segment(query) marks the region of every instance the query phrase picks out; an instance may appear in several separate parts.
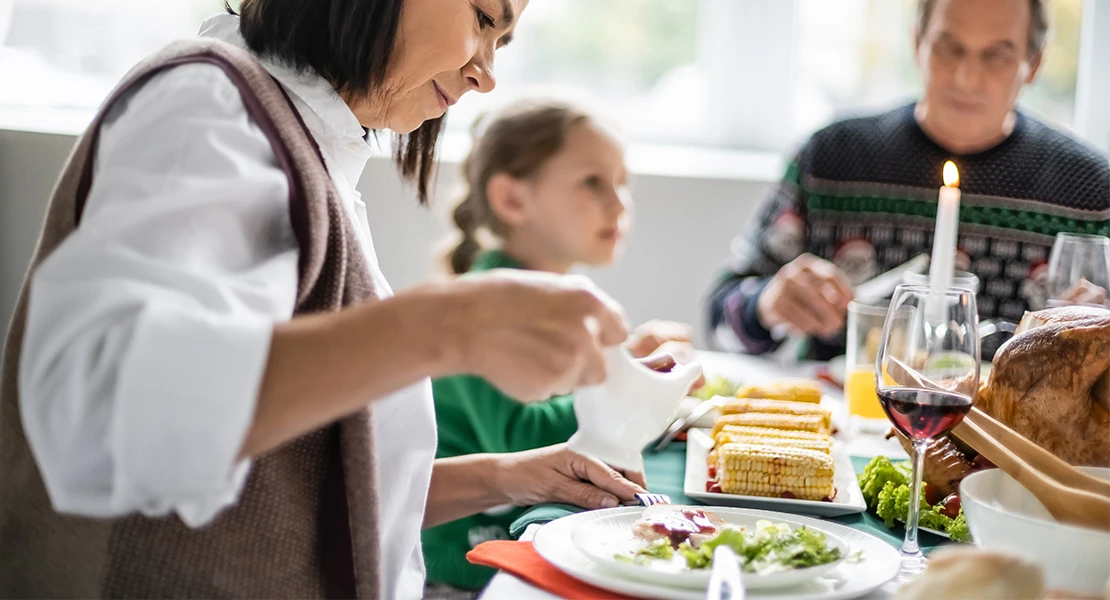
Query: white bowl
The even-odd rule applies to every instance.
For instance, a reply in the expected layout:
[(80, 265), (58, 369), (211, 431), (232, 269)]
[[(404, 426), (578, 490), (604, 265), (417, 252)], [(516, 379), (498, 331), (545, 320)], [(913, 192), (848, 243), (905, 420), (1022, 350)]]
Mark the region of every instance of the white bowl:
[[(1038, 564), (1043, 568), (1048, 589), (1100, 597), (1105, 593), (1110, 575), (1110, 533), (1057, 523), (1039, 501), (1019, 483), (999, 469), (989, 469), (969, 475), (960, 485), (960, 496), (972, 537), (978, 546), (1013, 552)], [(1082, 471), (1097, 477), (1110, 479), (1110, 468), (1080, 467)]]

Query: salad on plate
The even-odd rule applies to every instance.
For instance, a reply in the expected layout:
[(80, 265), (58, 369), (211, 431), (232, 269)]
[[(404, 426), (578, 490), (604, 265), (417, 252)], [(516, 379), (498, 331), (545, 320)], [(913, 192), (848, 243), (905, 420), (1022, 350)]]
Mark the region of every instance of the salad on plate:
[(615, 554), (618, 560), (649, 566), (658, 561), (669, 562), (672, 567), (695, 571), (709, 570), (712, 566), (713, 552), (718, 546), (727, 545), (735, 552), (744, 571), (755, 575), (765, 575), (819, 566), (836, 562), (844, 558), (841, 549), (830, 542), (824, 533), (804, 526), (793, 528), (788, 524), (759, 519), (752, 527), (731, 524), (701, 509), (686, 507), (657, 506), (649, 508), (633, 526), (633, 535), (644, 543), (640, 548)]

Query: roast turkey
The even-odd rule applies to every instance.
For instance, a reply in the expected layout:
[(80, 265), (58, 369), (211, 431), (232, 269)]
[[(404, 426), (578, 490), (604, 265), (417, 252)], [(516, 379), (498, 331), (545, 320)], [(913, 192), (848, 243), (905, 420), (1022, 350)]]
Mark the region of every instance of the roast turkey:
[(1110, 310), (1091, 307), (1062, 307), (1027, 314), (1016, 335), (998, 351), (989, 380), (976, 399), (976, 406), (1032, 441), (1073, 465), (1110, 467)]
[[(990, 375), (977, 396), (975, 406), (1072, 465), (1110, 467), (1110, 310), (1091, 307), (1062, 307), (1027, 313), (1015, 336), (998, 350)], [(973, 462), (975, 452), (951, 435), (935, 441), (925, 455), (923, 478), (945, 495), (956, 492), (962, 479), (978, 468)], [(899, 434), (899, 440), (909, 453), (911, 449), (908, 440)]]

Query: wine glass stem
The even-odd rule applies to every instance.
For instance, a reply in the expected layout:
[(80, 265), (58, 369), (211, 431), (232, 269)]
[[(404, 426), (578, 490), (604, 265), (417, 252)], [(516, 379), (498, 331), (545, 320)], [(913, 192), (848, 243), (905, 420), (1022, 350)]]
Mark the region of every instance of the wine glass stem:
[(913, 445), (913, 457), (911, 493), (906, 522), (906, 534), (902, 550), (903, 555), (917, 555), (921, 552), (918, 543), (918, 529), (924, 458), (929, 442), (928, 440), (914, 440)]

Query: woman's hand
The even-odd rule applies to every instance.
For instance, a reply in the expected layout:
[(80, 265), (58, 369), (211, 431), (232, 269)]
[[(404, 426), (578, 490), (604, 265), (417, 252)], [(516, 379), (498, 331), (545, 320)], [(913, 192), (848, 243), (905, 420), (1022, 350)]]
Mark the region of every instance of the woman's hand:
[(625, 342), (625, 346), (633, 357), (643, 358), (655, 353), (665, 342), (677, 342), (692, 343), (694, 330), (690, 325), (684, 323), (658, 320), (651, 320), (637, 327), (629, 339)]
[(392, 298), (340, 311), (299, 317), (275, 327), (254, 418), (239, 455), (253, 458), (305, 433), (351, 413), (373, 401), (424, 379), (466, 372), (483, 377), (513, 397), (526, 401), (543, 399), (604, 380), (605, 369), (601, 348), (622, 343), (628, 334), (620, 308), (585, 278), (513, 271), (427, 284), (405, 291)]
[(622, 311), (616, 303), (584, 277), (520, 271), (496, 271), (488, 274), (463, 278), (449, 286), (442, 323), (447, 344), (455, 350), (455, 372), (468, 373), (483, 377), (510, 396), (526, 402), (540, 400), (568, 392), (580, 386), (600, 383), (606, 377), (602, 348), (623, 343), (628, 334)]
[(530, 451), (500, 455), (501, 461), (498, 471), (497, 485), (512, 505), (523, 506), (552, 502), (571, 504), (589, 509), (608, 508), (635, 501), (635, 494), (644, 492), (645, 481), (642, 473), (621, 473), (598, 460), (572, 452), (564, 444)]
[(597, 460), (573, 453), (562, 444), (523, 452), (500, 454), (476, 454), (436, 460), (433, 467), (423, 526), (428, 528), (482, 512), (501, 505), (527, 506), (552, 502), (572, 504), (590, 509), (612, 507), (635, 501), (635, 494), (644, 492), (644, 479), (641, 473), (622, 474)]

